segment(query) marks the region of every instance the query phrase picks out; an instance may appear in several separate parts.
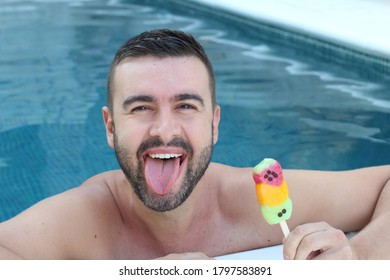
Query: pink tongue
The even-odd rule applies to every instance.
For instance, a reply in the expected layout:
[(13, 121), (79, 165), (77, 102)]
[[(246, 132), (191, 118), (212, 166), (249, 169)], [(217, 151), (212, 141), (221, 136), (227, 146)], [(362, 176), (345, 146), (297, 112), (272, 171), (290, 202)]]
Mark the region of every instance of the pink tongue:
[(145, 176), (147, 183), (153, 190), (155, 192), (162, 195), (168, 193), (172, 187), (179, 173), (180, 162), (180, 158), (173, 158), (168, 160), (154, 159), (150, 157), (147, 157), (145, 163)]

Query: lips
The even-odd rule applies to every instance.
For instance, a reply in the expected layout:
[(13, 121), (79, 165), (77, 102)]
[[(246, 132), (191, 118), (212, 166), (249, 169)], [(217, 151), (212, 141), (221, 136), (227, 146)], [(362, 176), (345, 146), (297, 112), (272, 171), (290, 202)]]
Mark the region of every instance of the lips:
[(160, 195), (164, 195), (169, 193), (172, 189), (181, 173), (182, 168), (182, 164), (186, 156), (185, 152), (181, 149), (177, 148), (173, 148), (165, 149), (159, 148), (157, 149), (151, 149), (146, 152), (144, 156), (145, 170), (145, 175), (146, 181), (148, 185), (152, 190), (154, 192)]

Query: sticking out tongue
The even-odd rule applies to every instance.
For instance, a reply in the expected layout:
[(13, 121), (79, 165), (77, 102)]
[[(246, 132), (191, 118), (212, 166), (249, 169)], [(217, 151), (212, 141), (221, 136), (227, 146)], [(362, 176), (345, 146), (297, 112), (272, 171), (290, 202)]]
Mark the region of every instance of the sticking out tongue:
[(148, 156), (145, 161), (145, 176), (147, 184), (151, 187), (154, 192), (161, 195), (167, 194), (171, 189), (179, 174), (180, 162), (180, 158), (162, 159), (155, 159)]

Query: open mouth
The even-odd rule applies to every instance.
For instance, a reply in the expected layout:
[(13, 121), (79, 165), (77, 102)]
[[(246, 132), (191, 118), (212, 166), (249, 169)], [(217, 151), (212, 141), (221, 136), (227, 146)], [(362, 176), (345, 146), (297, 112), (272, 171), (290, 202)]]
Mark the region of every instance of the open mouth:
[(159, 151), (150, 151), (144, 155), (145, 171), (145, 175), (146, 181), (149, 187), (157, 194), (162, 195), (169, 193), (172, 189), (176, 181), (180, 175), (182, 169), (182, 165), (186, 157), (184, 151), (169, 152)]

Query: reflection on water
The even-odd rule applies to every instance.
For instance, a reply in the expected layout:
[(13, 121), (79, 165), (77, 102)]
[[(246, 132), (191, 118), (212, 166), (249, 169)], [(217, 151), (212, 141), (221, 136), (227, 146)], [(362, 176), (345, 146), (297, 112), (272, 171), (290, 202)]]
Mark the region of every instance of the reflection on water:
[(371, 81), (361, 76), (361, 72), (342, 63), (332, 64), (300, 54), (298, 50), (282, 47), (243, 32), (242, 26), (199, 14), (195, 11), (184, 11), (168, 1), (38, 1), (3, 1), (0, 7), (0, 149), (0, 221), (10, 217), (43, 198), (76, 186), (93, 174), (118, 167), (114, 155), (106, 143), (100, 108), (105, 104), (107, 70), (115, 51), (127, 38), (145, 30), (163, 27), (181, 29), (194, 34), (204, 45), (214, 65), (217, 79), (218, 103), (223, 107), (219, 141), (216, 146), (213, 160), (237, 166), (253, 166), (263, 157), (277, 157), (286, 168), (331, 169), (335, 170), (389, 163), (390, 153), (390, 114), (389, 79)]

